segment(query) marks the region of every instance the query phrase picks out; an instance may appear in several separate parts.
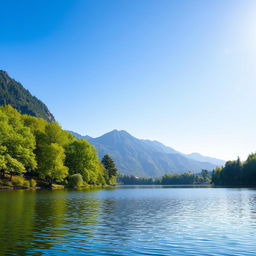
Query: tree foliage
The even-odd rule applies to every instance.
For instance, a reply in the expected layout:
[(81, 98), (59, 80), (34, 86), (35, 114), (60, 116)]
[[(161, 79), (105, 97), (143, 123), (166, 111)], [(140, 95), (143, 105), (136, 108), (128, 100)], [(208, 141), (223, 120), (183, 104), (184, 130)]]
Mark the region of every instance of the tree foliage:
[(133, 176), (121, 175), (118, 176), (118, 182), (122, 184), (129, 185), (184, 185), (205, 184), (209, 184), (210, 182), (208, 171), (202, 170), (201, 174), (194, 174), (191, 172), (186, 172), (182, 174), (166, 174), (164, 175), (160, 178), (146, 178)]
[(37, 166), (34, 152), (35, 146), (35, 138), (29, 128), (25, 126), (21, 114), (10, 106), (0, 107), (0, 154), (1, 170), (3, 177), (5, 173), (14, 174), (18, 174), (34, 170)]
[(78, 173), (82, 175), (84, 181), (88, 184), (101, 184), (102, 182), (101, 183), (103, 176), (103, 168), (101, 164), (99, 164), (99, 162), (97, 154), (95, 147), (89, 144), (86, 140), (82, 139), (78, 140), (76, 140), (69, 144), (66, 148), (66, 164), (69, 168), (70, 172), (70, 174), (73, 174)]
[(79, 187), (83, 185), (84, 183), (83, 178), (81, 174), (77, 173), (78, 174), (74, 174), (70, 176), (69, 181), (69, 185), (74, 188), (75, 187)]
[(118, 171), (116, 167), (114, 162), (109, 155), (104, 155), (103, 160), (102, 158), (102, 163), (105, 169), (104, 172), (105, 179), (108, 184), (115, 184), (116, 182), (116, 177), (118, 173)]
[(256, 154), (250, 154), (245, 162), (241, 162), (239, 158), (238, 159), (234, 161), (230, 161), (226, 162), (225, 166), (221, 168), (216, 168), (213, 173), (212, 176), (212, 182), (216, 185), (227, 185), (242, 186), (240, 185), (252, 186), (256, 185)]
[(51, 143), (50, 145), (46, 145), (42, 148), (40, 162), (39, 169), (38, 169), (40, 177), (48, 179), (52, 184), (54, 180), (55, 181), (60, 182), (64, 180), (68, 175), (68, 169), (64, 164), (65, 155), (63, 147), (62, 147), (56, 143)]
[(133, 175), (125, 175), (119, 174), (117, 178), (118, 183), (125, 185), (161, 185), (161, 179), (153, 178), (138, 177)]
[(182, 185), (186, 184), (190, 185), (197, 184), (202, 184), (207, 183), (206, 179), (202, 176), (197, 175), (190, 172), (186, 172), (183, 174), (167, 174), (162, 177), (161, 184), (164, 185)]
[(51, 183), (58, 182), (62, 182), (70, 176), (76, 174), (81, 174), (84, 182), (93, 185), (101, 185), (110, 184), (109, 176), (112, 184), (115, 179), (116, 171), (111, 160), (108, 171), (108, 180), (105, 179), (104, 173), (105, 169), (98, 159), (97, 153), (95, 147), (91, 145), (85, 140), (76, 140), (73, 135), (63, 130), (59, 124), (55, 122), (48, 122), (43, 119), (27, 115), (23, 115), (9, 105), (0, 107), (0, 172), (3, 178), (7, 173), (11, 177), (14, 175), (23, 175), (37, 176)]

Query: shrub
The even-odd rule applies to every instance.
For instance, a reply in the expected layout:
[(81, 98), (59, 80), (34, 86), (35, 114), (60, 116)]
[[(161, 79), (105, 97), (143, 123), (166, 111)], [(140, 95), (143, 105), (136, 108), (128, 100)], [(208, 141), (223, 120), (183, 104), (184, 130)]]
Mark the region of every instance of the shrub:
[(30, 187), (36, 187), (37, 183), (36, 180), (32, 179), (30, 181)]
[(0, 180), (0, 185), (3, 186), (8, 186), (12, 187), (13, 185), (11, 181), (9, 180)]
[(29, 180), (25, 180), (23, 184), (23, 186), (29, 188), (30, 186), (30, 181)]
[(7, 181), (6, 184), (8, 186), (13, 186), (12, 182), (11, 181)]
[(12, 179), (12, 184), (15, 186), (22, 186), (27, 185), (25, 183), (26, 181), (24, 177), (22, 176), (13, 176)]
[(71, 176), (70, 175), (69, 184), (71, 187), (78, 187), (83, 185), (83, 179), (81, 174), (75, 174)]

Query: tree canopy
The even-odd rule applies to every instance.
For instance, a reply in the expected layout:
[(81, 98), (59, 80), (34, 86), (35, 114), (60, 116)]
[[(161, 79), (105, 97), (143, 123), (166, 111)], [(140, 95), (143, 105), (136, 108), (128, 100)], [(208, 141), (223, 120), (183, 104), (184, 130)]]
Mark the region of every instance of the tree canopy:
[(106, 171), (102, 163), (99, 161), (95, 147), (91, 145), (84, 139), (78, 140), (68, 132), (63, 130), (59, 124), (55, 122), (48, 122), (43, 119), (27, 115), (23, 115), (9, 105), (0, 107), (0, 171), (3, 178), (6, 175), (18, 175), (22, 174), (27, 175), (36, 176), (51, 183), (68, 181), (70, 176), (77, 174), (81, 174), (84, 184), (98, 185), (113, 184), (115, 181), (116, 170), (112, 158), (108, 165), (108, 176), (104, 175)]
[(118, 173), (118, 171), (113, 160), (112, 159), (109, 155), (104, 155), (103, 160), (102, 158), (102, 163), (105, 169), (104, 175), (106, 180), (108, 184), (114, 184), (116, 181), (116, 177)]
[(246, 161), (242, 162), (241, 162), (239, 158), (238, 159), (234, 161), (230, 161), (226, 162), (225, 166), (221, 168), (216, 168), (213, 173), (212, 176), (212, 182), (216, 185), (226, 185), (239, 186), (243, 185), (250, 186), (256, 185), (256, 154), (254, 153), (249, 155)]

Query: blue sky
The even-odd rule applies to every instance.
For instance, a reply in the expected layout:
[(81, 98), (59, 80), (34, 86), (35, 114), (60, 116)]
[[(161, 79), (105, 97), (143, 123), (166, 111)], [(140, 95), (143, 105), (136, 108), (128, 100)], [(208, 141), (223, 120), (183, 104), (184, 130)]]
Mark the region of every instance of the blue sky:
[(256, 151), (256, 138), (255, 134), (256, 120), (256, 15), (256, 1), (250, 0), (189, 0), (185, 1), (177, 0), (101, 0), (74, 0), (4, 1), (0, 0), (1, 7), (0, 60), (0, 68), (6, 71), (39, 98), (45, 102), (63, 128), (92, 136), (98, 136), (113, 129), (124, 129), (137, 137), (157, 140), (185, 153), (196, 152), (224, 159), (235, 159), (239, 154), (243, 159), (250, 153)]

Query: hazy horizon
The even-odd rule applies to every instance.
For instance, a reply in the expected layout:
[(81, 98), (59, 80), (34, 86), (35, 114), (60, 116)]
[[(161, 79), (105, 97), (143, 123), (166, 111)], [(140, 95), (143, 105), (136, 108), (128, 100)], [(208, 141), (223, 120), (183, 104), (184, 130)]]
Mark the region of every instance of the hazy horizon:
[[(226, 160), (235, 159), (239, 156), (244, 159), (251, 153), (256, 151), (256, 138), (254, 134), (256, 106), (255, 102), (256, 86), (256, 20), (255, 16), (256, 2), (251, 0), (199, 1), (173, 1), (161, 0), (119, 1), (115, 0), (105, 1), (48, 1), (37, 3), (31, 0), (19, 2), (14, 0), (2, 3), (0, 49), (1, 63), (0, 67), (32, 93), (46, 104), (64, 129), (71, 130), (81, 134), (97, 137), (114, 129), (125, 130), (137, 138), (155, 140), (184, 153), (197, 152), (204, 155)], [(10, 20), (10, 12), (14, 18)]]

